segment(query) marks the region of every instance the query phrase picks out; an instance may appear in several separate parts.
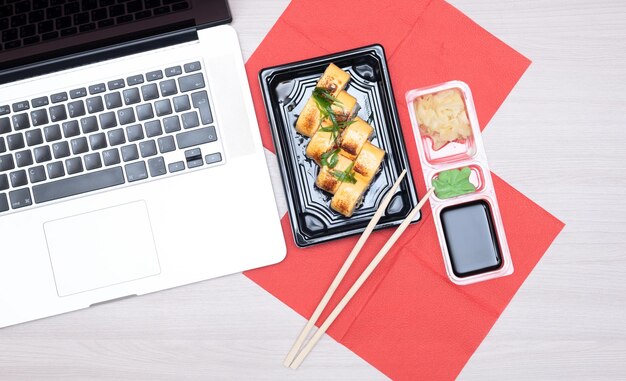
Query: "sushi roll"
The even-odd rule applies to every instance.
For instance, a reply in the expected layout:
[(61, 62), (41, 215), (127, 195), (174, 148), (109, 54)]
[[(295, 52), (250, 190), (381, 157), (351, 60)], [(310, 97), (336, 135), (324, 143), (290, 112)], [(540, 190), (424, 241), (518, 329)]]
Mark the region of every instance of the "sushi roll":
[(342, 134), (340, 146), (341, 150), (341, 154), (352, 160), (355, 160), (364, 145), (373, 133), (373, 127), (358, 117), (356, 117), (353, 123), (346, 127)]
[[(319, 165), (321, 165), (321, 156), (330, 150), (336, 145), (331, 132), (322, 131), (320, 128), (312, 137), (307, 146), (305, 152), (306, 156), (312, 159)], [(322, 126), (328, 126), (331, 122), (327, 120), (322, 122)]]
[(316, 181), (316, 186), (334, 195), (341, 184), (341, 182), (334, 174), (333, 176), (334, 171), (344, 172), (353, 162), (350, 160), (338, 154), (338, 160), (334, 168), (330, 168), (326, 166), (321, 167), (318, 175)]
[(331, 208), (336, 211), (347, 217), (351, 217), (354, 211), (360, 204), (369, 184), (368, 181), (358, 174), (355, 174), (356, 181), (355, 183), (347, 182), (342, 182), (336, 191), (331, 201)]
[(339, 121), (348, 119), (352, 116), (355, 110), (357, 103), (357, 99), (345, 91), (341, 91), (336, 97), (337, 103), (332, 105), (331, 107), (336, 116)]
[(355, 161), (353, 168), (355, 172), (361, 175), (370, 183), (378, 171), (385, 156), (385, 151), (375, 146), (368, 141), (363, 146)]
[(317, 87), (326, 88), (333, 96), (337, 96), (345, 87), (350, 78), (350, 74), (341, 69), (337, 66), (335, 64), (331, 63), (325, 70), (322, 76), (317, 83)]

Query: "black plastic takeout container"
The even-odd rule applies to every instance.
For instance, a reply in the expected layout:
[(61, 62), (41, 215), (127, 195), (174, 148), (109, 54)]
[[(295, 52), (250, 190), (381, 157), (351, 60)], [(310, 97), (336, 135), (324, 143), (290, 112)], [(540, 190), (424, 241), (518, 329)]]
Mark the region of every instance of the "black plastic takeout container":
[[(378, 44), (329, 55), (264, 69), (259, 74), (267, 113), (288, 203), (291, 224), (296, 244), (301, 247), (308, 246), (360, 233), (364, 230), (380, 203), (403, 169), (407, 168), (407, 174), (376, 229), (399, 225), (402, 221), (417, 204), (418, 200), (412, 177), (383, 48)], [(357, 115), (372, 125), (375, 131), (370, 142), (386, 151), (386, 156), (381, 166), (381, 170), (375, 177), (364, 197), (362, 205), (348, 219), (330, 208), (331, 195), (316, 187), (315, 182), (319, 168), (316, 163), (305, 155), (306, 147), (310, 139), (296, 132), (295, 125), (297, 118), (325, 69), (332, 62), (352, 75), (345, 90), (357, 99), (360, 109)], [(420, 220), (419, 213), (412, 222)]]

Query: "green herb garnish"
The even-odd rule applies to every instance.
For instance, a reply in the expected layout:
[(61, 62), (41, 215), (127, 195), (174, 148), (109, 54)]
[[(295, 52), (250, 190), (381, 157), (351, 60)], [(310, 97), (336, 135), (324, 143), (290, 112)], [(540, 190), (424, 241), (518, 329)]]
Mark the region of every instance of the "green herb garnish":
[(352, 170), (354, 163), (351, 163), (344, 171), (340, 171), (336, 170), (331, 171), (331, 174), (341, 182), (348, 182), (353, 184), (357, 182), (357, 181)]
[(435, 193), (438, 198), (443, 199), (449, 198), (461, 195), (476, 192), (476, 187), (468, 180), (471, 174), (471, 170), (468, 166), (463, 168), (447, 170), (440, 173), (432, 182), (435, 189)]
[(336, 141), (343, 130), (351, 124), (354, 123), (354, 119), (350, 119), (343, 121), (338, 121), (335, 119), (331, 125), (325, 127), (321, 127), (320, 130), (324, 132), (330, 132), (332, 136), (332, 139)]
[(321, 114), (320, 123), (324, 118), (329, 118), (334, 125), (337, 123), (336, 116), (332, 108), (333, 105), (341, 106), (341, 102), (335, 97), (326, 89), (321, 87), (316, 87), (313, 91), (312, 96)]
[(321, 166), (325, 166), (331, 168), (331, 169), (335, 167), (338, 162), (338, 158), (339, 148), (337, 148), (330, 151), (326, 152), (321, 155)]

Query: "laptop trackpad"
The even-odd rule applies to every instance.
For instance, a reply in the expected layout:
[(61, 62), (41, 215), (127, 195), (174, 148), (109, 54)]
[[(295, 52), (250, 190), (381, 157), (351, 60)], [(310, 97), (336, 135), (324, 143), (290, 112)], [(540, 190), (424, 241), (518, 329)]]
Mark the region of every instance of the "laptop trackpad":
[(159, 274), (160, 269), (146, 204), (142, 201), (130, 203), (44, 223), (44, 228), (56, 284), (58, 296), (65, 296)]

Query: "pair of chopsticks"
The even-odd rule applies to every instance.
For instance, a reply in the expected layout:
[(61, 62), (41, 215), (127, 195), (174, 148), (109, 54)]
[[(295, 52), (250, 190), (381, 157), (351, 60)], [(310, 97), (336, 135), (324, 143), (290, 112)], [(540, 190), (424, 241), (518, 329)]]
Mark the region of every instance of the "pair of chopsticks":
[(406, 173), (405, 169), (385, 197), (376, 212), (347, 258), (309, 320), (294, 343), (282, 365), (296, 370), (320, 339), (374, 270), (402, 234), (433, 192), (434, 188), (429, 190), (418, 204), (403, 221), (342, 299), (301, 351), (300, 350), (306, 338), (341, 282), (350, 267), (372, 232), (392, 198)]

